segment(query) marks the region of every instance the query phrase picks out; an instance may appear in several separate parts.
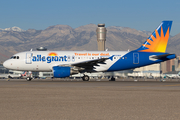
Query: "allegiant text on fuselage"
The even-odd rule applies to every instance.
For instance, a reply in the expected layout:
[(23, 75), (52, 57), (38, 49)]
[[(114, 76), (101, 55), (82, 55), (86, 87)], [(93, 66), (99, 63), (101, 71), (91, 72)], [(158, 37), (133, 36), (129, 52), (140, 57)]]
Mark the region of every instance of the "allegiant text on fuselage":
[(68, 57), (66, 55), (64, 56), (46, 56), (48, 57), (44, 56), (38, 55), (37, 56), (33, 56), (32, 59), (33, 62), (38, 62), (39, 61), (46, 62), (47, 60), (47, 63), (51, 63), (53, 61), (63, 61), (67, 62), (68, 61)]

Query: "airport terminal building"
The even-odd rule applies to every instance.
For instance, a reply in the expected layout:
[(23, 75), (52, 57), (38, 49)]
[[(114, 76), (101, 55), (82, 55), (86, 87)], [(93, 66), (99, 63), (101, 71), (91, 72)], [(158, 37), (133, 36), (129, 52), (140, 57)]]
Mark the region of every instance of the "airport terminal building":
[(0, 74), (8, 74), (9, 72), (9, 70), (2, 65), (4, 64), (0, 64)]

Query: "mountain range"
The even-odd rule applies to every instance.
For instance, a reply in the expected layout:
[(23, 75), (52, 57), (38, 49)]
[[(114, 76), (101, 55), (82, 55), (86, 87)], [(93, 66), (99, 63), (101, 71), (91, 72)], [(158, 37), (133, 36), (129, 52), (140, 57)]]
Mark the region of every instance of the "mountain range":
[[(10, 57), (17, 52), (28, 51), (31, 49), (35, 50), (41, 46), (45, 47), (49, 50), (97, 50), (97, 42), (96, 31), (97, 25), (93, 24), (88, 24), (74, 29), (71, 27), (67, 25), (57, 25), (51, 26), (47, 28), (44, 30), (37, 30), (33, 29), (23, 30), (21, 28), (17, 27), (8, 28), (4, 29), (0, 29), (0, 61), (2, 62)], [(151, 33), (152, 32), (146, 31), (141, 31), (134, 29), (126, 27), (112, 26), (108, 27), (107, 26), (106, 44), (106, 48), (111, 51), (114, 50), (133, 50), (139, 48), (141, 45), (148, 37)], [(171, 36), (168, 43), (167, 52), (174, 53), (175, 53), (180, 56), (180, 33), (174, 36)]]

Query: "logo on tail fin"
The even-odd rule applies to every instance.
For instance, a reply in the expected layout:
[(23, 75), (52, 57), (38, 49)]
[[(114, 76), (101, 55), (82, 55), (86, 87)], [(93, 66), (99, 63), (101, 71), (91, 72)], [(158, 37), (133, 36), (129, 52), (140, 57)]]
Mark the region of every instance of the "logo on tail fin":
[(166, 51), (166, 47), (168, 42), (170, 32), (172, 23), (172, 21), (162, 21), (162, 22), (156, 30), (155, 28), (155, 30), (145, 42), (139, 49), (136, 49), (140, 52), (164, 52)]

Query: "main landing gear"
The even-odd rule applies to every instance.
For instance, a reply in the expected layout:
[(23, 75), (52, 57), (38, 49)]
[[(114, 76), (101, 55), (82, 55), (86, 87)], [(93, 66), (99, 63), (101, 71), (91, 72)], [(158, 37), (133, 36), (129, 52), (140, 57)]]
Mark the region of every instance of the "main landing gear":
[(113, 75), (109, 81), (115, 81), (115, 77), (114, 79)]
[(83, 81), (89, 81), (89, 76), (88, 75), (84, 75), (82, 78)]

